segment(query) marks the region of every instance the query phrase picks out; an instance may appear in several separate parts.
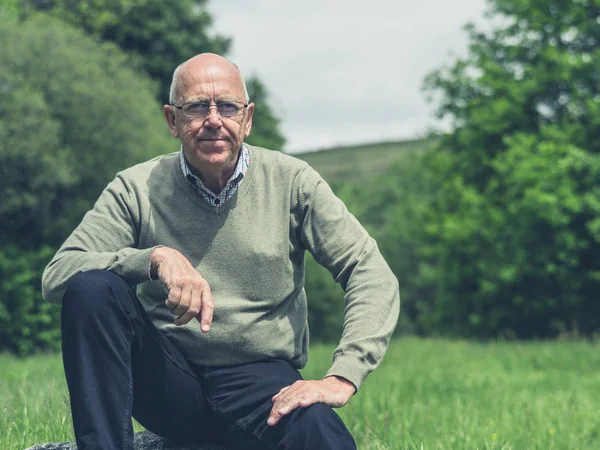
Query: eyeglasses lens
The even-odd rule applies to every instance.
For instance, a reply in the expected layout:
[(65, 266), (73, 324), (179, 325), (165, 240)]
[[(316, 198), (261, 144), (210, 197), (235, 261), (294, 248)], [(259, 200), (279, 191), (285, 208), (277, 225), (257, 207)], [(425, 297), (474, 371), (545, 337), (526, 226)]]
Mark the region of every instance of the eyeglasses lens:
[[(186, 116), (193, 117), (203, 117), (209, 114), (212, 105), (208, 102), (198, 102), (192, 103), (183, 106), (183, 111)], [(242, 109), (237, 103), (224, 101), (226, 102), (218, 102), (216, 105), (219, 114), (224, 117), (230, 117), (239, 115)]]

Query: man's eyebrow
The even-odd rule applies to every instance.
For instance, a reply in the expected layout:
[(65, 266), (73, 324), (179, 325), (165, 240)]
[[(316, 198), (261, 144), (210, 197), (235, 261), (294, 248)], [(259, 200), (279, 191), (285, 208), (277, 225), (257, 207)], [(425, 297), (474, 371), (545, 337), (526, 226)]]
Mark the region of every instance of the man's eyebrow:
[[(186, 103), (210, 102), (211, 100), (209, 98), (205, 97), (190, 97), (183, 102)], [(241, 102), (235, 96), (229, 95), (224, 95), (226, 96), (219, 97), (214, 101), (217, 102), (230, 101), (237, 102)]]
[(184, 103), (188, 103), (205, 102), (210, 102), (210, 99), (209, 99), (205, 97), (191, 97), (186, 99), (185, 99)]

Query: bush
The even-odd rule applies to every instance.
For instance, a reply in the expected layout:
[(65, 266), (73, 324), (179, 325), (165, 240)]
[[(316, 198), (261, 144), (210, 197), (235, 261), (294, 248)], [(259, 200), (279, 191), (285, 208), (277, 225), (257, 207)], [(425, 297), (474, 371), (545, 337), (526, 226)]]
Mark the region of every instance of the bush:
[(424, 223), (428, 236), (421, 252), (421, 276), (424, 284), (435, 286), (435, 291), (421, 302), (418, 322), (427, 333), (443, 332), (457, 335), (486, 338), (500, 336), (524, 338), (553, 336), (566, 331), (590, 335), (600, 330), (600, 305), (598, 301), (600, 269), (597, 257), (600, 250), (600, 192), (597, 182), (600, 178), (600, 156), (589, 153), (571, 144), (571, 139), (556, 127), (548, 127), (538, 136), (522, 134), (507, 139), (508, 150), (494, 159), (492, 166), (496, 174), (484, 192), (480, 192), (455, 173), (444, 186)]
[(0, 251), (0, 351), (10, 351), (19, 355), (26, 355), (38, 350), (59, 350), (61, 342), (60, 325), (60, 308), (46, 302), (42, 299), (40, 289), (41, 275), (45, 266), (56, 250), (44, 247), (38, 251), (24, 251), (13, 245), (3, 247)]

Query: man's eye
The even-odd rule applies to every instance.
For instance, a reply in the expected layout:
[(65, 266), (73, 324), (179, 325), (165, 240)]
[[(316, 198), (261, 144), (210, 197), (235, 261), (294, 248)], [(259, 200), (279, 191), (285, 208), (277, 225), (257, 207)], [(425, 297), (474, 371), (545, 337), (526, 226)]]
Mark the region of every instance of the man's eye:
[(237, 112), (239, 108), (237, 104), (232, 102), (219, 102), (218, 104), (218, 108), (220, 112), (227, 113), (233, 113)]
[(204, 112), (208, 110), (210, 106), (210, 102), (198, 102), (187, 105), (186, 110), (188, 112), (194, 113), (195, 112)]

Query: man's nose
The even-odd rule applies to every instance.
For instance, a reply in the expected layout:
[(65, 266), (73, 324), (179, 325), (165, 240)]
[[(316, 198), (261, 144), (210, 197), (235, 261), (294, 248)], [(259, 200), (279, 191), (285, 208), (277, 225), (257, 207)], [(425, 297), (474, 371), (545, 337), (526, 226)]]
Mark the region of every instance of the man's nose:
[(222, 125), (222, 118), (218, 111), (218, 109), (216, 105), (210, 105), (209, 110), (205, 117), (205, 124), (206, 124), (211, 127), (217, 127)]

